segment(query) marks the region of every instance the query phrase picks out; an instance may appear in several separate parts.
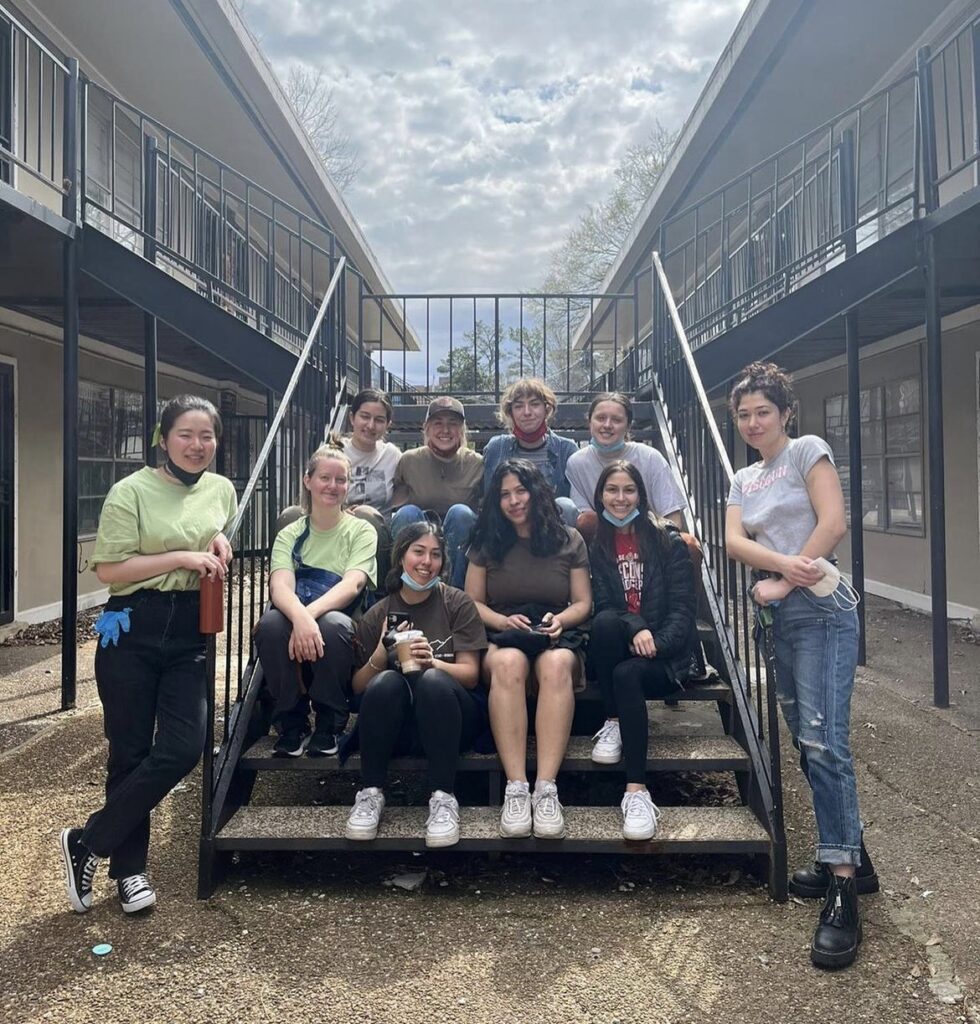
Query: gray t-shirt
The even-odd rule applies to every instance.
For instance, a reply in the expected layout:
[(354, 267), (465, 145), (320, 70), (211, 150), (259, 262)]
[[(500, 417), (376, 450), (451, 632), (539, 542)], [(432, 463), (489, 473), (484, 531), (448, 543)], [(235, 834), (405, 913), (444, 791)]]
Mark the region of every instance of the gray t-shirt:
[(819, 436), (805, 435), (790, 440), (770, 463), (759, 462), (737, 471), (728, 496), (728, 505), (740, 506), (742, 524), (749, 537), (769, 549), (785, 555), (798, 555), (818, 523), (807, 489), (806, 476), (821, 458), (827, 457), (833, 465), (833, 456), (829, 445)]
[(579, 511), (593, 508), (594, 491), (600, 476), (605, 467), (615, 461), (622, 460), (629, 462), (638, 469), (646, 487), (649, 503), (654, 512), (660, 516), (666, 516), (685, 507), (686, 499), (680, 487), (674, 478), (666, 460), (660, 452), (648, 445), (637, 442), (628, 442), (621, 451), (608, 455), (602, 455), (591, 445), (587, 445), (569, 457), (566, 467), (566, 477), (570, 484), (570, 495)]
[(345, 438), (342, 443), (352, 465), (352, 475), (346, 503), (352, 505), (366, 504), (386, 513), (391, 507), (395, 472), (402, 453), (392, 442), (380, 441), (373, 452), (363, 452), (355, 446), (350, 438)]

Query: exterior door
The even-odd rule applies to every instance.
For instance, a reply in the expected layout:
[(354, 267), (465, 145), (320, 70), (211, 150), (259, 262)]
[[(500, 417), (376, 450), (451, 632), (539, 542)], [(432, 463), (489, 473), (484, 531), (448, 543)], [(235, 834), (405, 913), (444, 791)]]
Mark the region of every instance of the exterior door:
[(14, 436), (14, 375), (12, 366), (0, 363), (0, 625), (12, 622), (14, 614)]

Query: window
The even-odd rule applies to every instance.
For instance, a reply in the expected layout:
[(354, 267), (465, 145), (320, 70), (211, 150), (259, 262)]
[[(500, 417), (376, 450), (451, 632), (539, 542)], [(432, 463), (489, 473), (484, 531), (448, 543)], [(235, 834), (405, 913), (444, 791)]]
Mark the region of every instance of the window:
[(137, 392), (81, 381), (79, 387), (78, 445), (79, 455), (78, 502), (78, 529), (80, 535), (93, 535), (97, 529), (101, 507), (112, 484), (144, 466), (143, 439), (143, 395)]
[[(908, 378), (861, 390), (860, 397), (862, 453), (863, 528), (897, 533), (924, 534), (923, 504), (921, 387), (918, 378)], [(850, 522), (848, 409), (846, 395), (836, 395), (825, 399), (825, 438), (832, 448), (841, 478), (847, 512)]]

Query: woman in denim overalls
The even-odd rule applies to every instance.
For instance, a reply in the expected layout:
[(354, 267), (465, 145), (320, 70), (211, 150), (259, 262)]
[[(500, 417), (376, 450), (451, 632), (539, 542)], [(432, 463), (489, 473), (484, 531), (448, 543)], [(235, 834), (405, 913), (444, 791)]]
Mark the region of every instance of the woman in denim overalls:
[(772, 363), (755, 363), (743, 370), (731, 394), (730, 407), (742, 439), (762, 456), (762, 461), (737, 471), (728, 500), (726, 535), (729, 556), (756, 569), (752, 597), (771, 619), (777, 695), (811, 789), (818, 832), (816, 864), (794, 874), (790, 888), (801, 895), (827, 897), (810, 949), (814, 965), (844, 968), (854, 961), (861, 938), (857, 893), (877, 891), (878, 882), (863, 844), (854, 770), (849, 741), (851, 696), (857, 660), (858, 620), (844, 583), (827, 596), (816, 596), (811, 590), (826, 574), (813, 563), (818, 558), (833, 560), (835, 547), (846, 533), (845, 507), (840, 483), (828, 444), (814, 435), (791, 438), (786, 430), (797, 405), (788, 375)]

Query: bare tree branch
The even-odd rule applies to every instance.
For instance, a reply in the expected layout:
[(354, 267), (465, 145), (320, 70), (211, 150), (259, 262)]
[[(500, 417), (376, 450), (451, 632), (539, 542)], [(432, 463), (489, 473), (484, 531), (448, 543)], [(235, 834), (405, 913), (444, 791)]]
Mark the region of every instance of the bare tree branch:
[(349, 136), (340, 129), (333, 91), (323, 69), (294, 64), (289, 69), (284, 89), (302, 127), (338, 189), (343, 192), (353, 183), (361, 167), (359, 151)]

